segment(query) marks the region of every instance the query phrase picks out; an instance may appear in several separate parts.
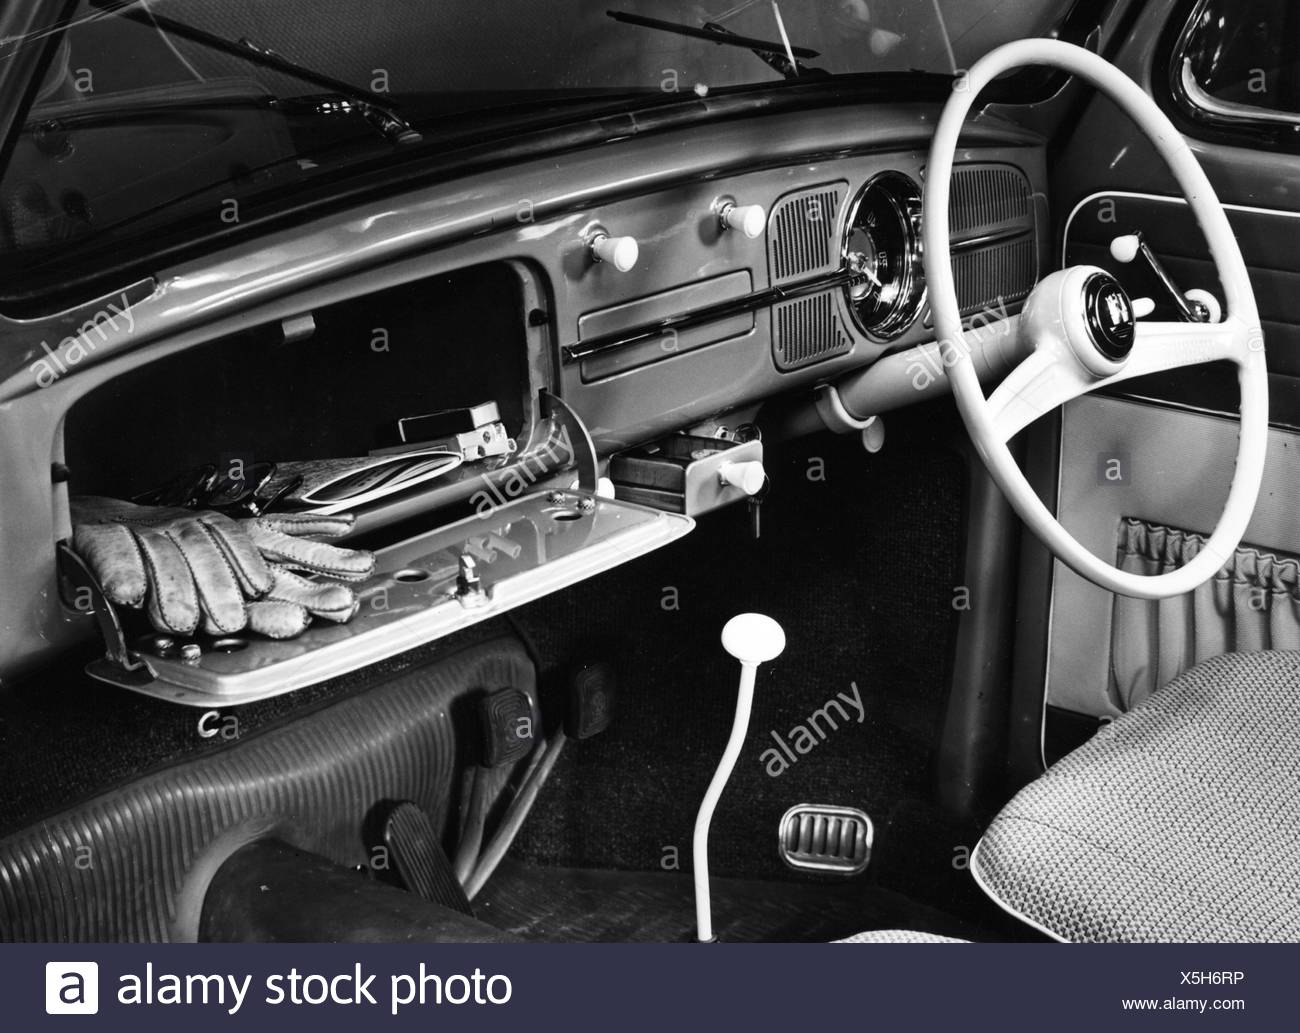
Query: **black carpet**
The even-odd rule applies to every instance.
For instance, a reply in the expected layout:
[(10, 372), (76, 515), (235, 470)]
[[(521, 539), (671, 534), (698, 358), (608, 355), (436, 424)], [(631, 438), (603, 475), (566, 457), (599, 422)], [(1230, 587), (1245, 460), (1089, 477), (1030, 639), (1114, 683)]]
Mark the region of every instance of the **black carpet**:
[[(719, 634), (728, 617), (748, 609), (767, 613), (783, 623), (789, 641), (784, 655), (760, 671), (749, 738), (714, 820), (710, 854), (716, 875), (752, 879), (797, 880), (775, 850), (780, 817), (791, 805), (807, 802), (861, 806), (876, 820), (881, 858), (894, 854), (893, 827), (904, 818), (909, 851), (923, 844), (930, 864), (964, 885), (970, 877), (954, 865), (969, 840), (934, 816), (915, 828), (917, 815), (930, 815), (932, 756), (944, 704), (957, 614), (952, 605), (960, 571), (966, 472), (963, 460), (946, 446), (955, 431), (950, 407), (930, 407), (891, 422), (886, 450), (869, 457), (855, 439), (819, 435), (767, 453), (773, 491), (763, 507), (763, 537), (750, 543), (744, 506), (710, 515), (682, 542), (518, 612), (518, 618), (551, 666), (596, 659), (612, 664), (619, 679), (618, 711), (608, 732), (566, 750), (517, 842), (514, 856), (531, 863), (639, 871), (688, 871), (694, 815), (728, 735), (735, 704), (738, 666), (720, 647)], [(842, 709), (828, 708), (834, 727), (819, 717), (815, 742), (791, 732), (837, 697)], [(790, 760), (773, 735), (790, 748), (805, 747)]]

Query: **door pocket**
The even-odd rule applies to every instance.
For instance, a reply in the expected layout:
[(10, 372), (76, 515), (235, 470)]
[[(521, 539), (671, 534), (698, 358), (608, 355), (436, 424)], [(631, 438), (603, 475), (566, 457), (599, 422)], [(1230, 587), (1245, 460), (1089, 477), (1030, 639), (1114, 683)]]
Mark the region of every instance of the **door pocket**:
[[(1126, 712), (1199, 661), (1227, 652), (1246, 652), (1270, 649), (1300, 649), (1300, 559), (1243, 545), (1214, 577), (1191, 593), (1169, 599), (1152, 601), (1116, 596), (1112, 616), (1110, 693), (1115, 704)], [(1118, 565), (1125, 571), (1146, 575), (1163, 574), (1187, 563), (1204, 547), (1208, 536), (1126, 517), (1119, 526)]]

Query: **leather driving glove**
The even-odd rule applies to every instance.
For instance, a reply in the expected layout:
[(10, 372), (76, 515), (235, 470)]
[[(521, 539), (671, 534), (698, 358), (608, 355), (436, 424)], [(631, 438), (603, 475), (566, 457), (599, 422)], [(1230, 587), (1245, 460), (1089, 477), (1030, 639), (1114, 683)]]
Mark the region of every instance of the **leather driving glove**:
[(313, 615), (344, 622), (356, 612), (356, 597), (347, 586), (309, 580), (294, 571), (346, 580), (365, 578), (375, 570), (372, 553), (335, 547), (310, 538), (339, 536), (351, 528), (353, 519), (345, 515), (320, 517), (309, 514), (288, 514), (237, 520), (215, 512), (140, 505), (99, 496), (72, 497), (73, 546), (98, 579), (108, 599), (118, 605), (145, 609), (154, 628), (185, 636), (200, 629), (209, 634), (230, 634), (247, 628), (272, 637), (289, 638), (306, 629)]

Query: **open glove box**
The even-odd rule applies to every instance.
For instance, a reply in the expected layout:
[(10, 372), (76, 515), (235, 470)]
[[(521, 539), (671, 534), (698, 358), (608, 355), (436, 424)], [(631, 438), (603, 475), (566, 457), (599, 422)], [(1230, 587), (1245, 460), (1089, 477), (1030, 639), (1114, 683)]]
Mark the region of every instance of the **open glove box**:
[(643, 555), (686, 534), (695, 522), (690, 518), (577, 490), (543, 491), (486, 509), (477, 515), (377, 550), (375, 575), (353, 586), (360, 602), (358, 613), (346, 624), (314, 624), (296, 639), (276, 640), (249, 634), (180, 642), (154, 634), (130, 643), (128, 666), (108, 658), (87, 668), (94, 677), (155, 697), (193, 706), (212, 707), (246, 703), (286, 693), (372, 664), (534, 600)]

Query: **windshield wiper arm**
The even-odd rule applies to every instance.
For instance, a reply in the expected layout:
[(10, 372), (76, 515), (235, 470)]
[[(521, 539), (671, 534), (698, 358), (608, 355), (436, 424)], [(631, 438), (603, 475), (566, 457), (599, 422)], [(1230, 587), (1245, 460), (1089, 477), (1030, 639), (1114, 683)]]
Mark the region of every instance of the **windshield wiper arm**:
[[(774, 54), (785, 57), (786, 47), (782, 41), (771, 41), (735, 34), (714, 24), (709, 24), (702, 28), (628, 13), (607, 10), (607, 16), (620, 22), (705, 40), (719, 44), (739, 47), (763, 54)], [(796, 58), (814, 58), (820, 56), (819, 52), (809, 48), (791, 46), (790, 51)]]
[(149, 7), (137, 5), (137, 0), (89, 0), (92, 6), (105, 13), (117, 15), (194, 42), (200, 45), (315, 84), (344, 97), (354, 104), (363, 116), (394, 144), (418, 143), (423, 136), (397, 113), (390, 100), (382, 95), (296, 63), (247, 39), (231, 40), (170, 17), (154, 13)]
[[(798, 79), (802, 77), (826, 77), (830, 74), (821, 69), (810, 67), (803, 64), (795, 57), (792, 64), (783, 42), (779, 52), (750, 48), (752, 53), (770, 67), (787, 79)], [(742, 38), (717, 23), (706, 23), (705, 28), (722, 34), (731, 38)], [(803, 49), (791, 46), (788, 52), (796, 55)]]

